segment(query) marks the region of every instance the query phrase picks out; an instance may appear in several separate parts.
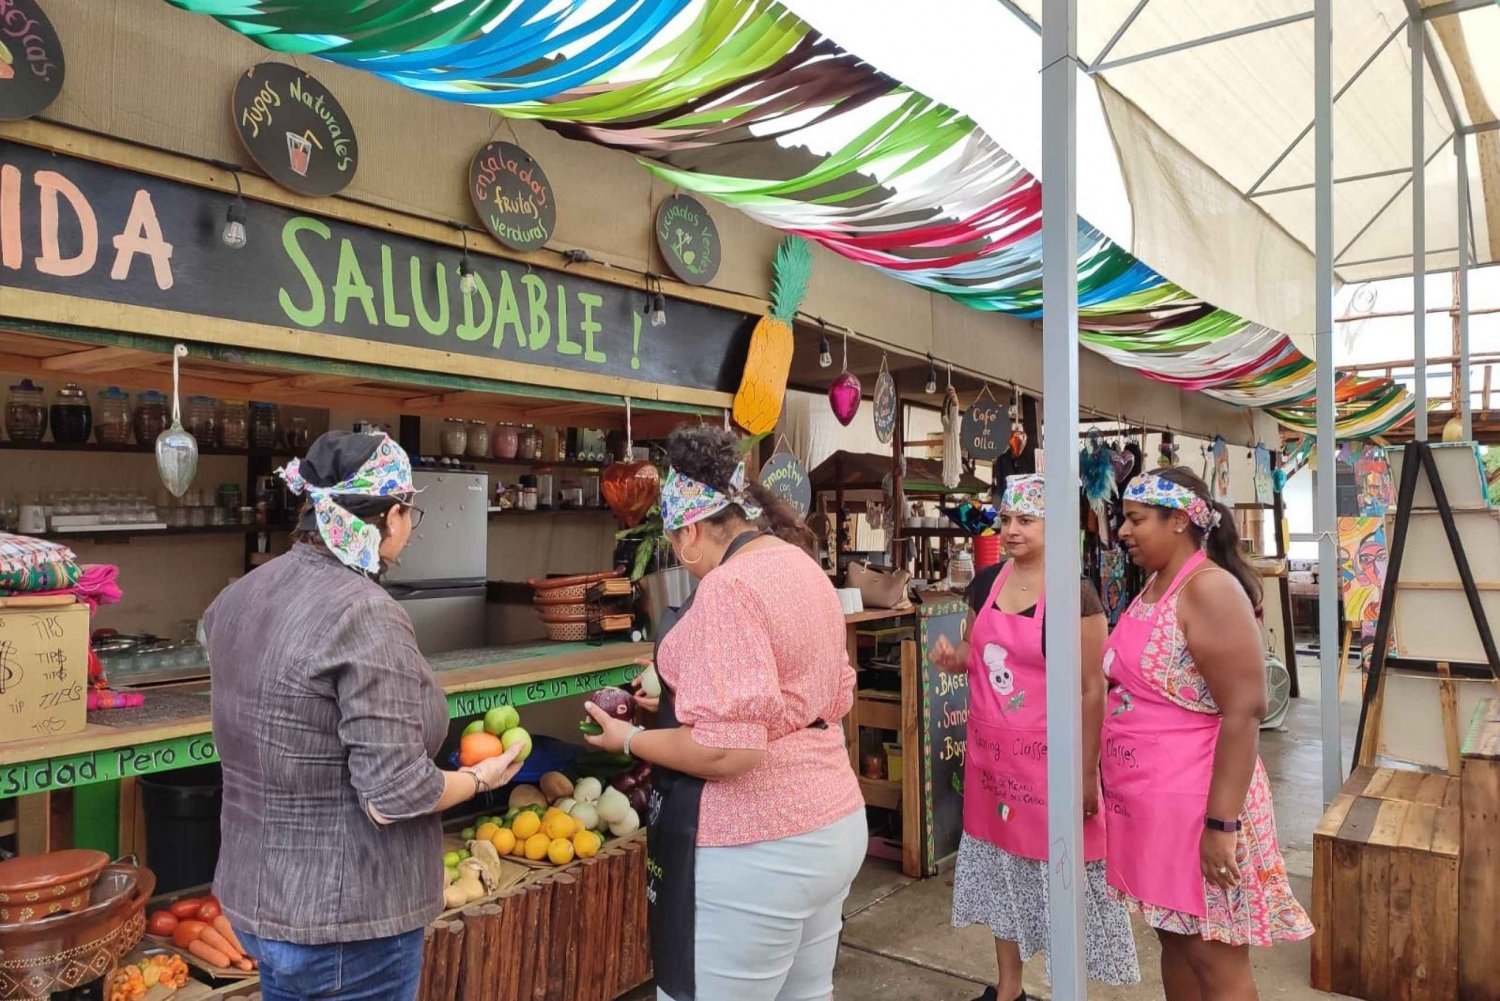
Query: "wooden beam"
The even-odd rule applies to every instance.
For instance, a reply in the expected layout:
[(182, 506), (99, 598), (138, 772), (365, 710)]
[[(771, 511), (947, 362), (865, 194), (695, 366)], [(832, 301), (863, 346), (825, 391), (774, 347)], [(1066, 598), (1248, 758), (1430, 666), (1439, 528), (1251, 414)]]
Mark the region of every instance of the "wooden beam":
[(328, 374), (304, 374), (300, 375), (280, 377), (253, 383), (247, 387), (255, 393), (285, 389), (290, 390), (303, 390), (316, 389), (345, 384), (351, 381), (347, 376)]
[(47, 357), (41, 360), (41, 369), (50, 372), (72, 372), (83, 373), (105, 371), (134, 365), (148, 358), (167, 359), (171, 357), (133, 348), (114, 346), (106, 346)]

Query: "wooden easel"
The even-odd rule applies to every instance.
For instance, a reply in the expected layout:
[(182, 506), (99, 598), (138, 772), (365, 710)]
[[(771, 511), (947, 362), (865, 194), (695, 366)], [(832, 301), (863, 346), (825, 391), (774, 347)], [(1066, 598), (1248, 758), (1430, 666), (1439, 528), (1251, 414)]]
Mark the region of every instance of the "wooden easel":
[[(1363, 696), (1353, 758), (1354, 765), (1373, 764), (1380, 744), (1384, 672), (1388, 658), (1397, 592), (1419, 473), (1425, 473), (1492, 678), (1500, 685), (1500, 655), (1455, 521), (1452, 509), (1429, 442), (1417, 441), (1406, 447), (1397, 497), (1394, 534), (1382, 595), (1371, 665)], [(1454, 766), (1458, 724), (1449, 664), (1433, 664), (1442, 681), (1439, 689), (1449, 750), (1450, 768)]]

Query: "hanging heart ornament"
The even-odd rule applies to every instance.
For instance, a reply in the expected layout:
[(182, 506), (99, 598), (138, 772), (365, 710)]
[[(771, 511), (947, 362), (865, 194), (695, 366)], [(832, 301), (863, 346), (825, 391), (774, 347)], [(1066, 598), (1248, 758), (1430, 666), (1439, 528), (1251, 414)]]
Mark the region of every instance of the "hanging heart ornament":
[(639, 525), (658, 498), (660, 486), (660, 476), (657, 467), (649, 461), (614, 462), (604, 471), (601, 481), (601, 493), (623, 527), (630, 528)]

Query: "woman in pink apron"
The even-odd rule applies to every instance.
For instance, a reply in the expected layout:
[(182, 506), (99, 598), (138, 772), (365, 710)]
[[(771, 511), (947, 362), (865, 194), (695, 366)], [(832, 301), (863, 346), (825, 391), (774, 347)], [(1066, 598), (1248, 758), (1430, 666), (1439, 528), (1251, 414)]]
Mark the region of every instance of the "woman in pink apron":
[[(955, 926), (985, 924), (995, 936), (999, 977), (976, 1001), (1010, 1001), (1027, 997), (1022, 987), (1022, 962), (1048, 946), (1046, 673), (1043, 649), (1045, 598), (1043, 591), (1043, 482), (1041, 476), (1011, 476), (999, 507), (1008, 561), (977, 576), (970, 589), (969, 640), (956, 650), (943, 638), (935, 646), (931, 659), (943, 671), (968, 674), (969, 712), (964, 777), (964, 831), (958, 854), (952, 919)], [(1082, 583), (1082, 615), (1086, 892), (1086, 956), (1089, 976), (1107, 983), (1124, 984), (1140, 980), (1128, 913), (1108, 893), (1104, 870), (1105, 818), (1099, 813), (1098, 764), (1105, 681), (1099, 665), (1107, 628), (1098, 592)]]
[(1259, 723), (1266, 706), (1263, 644), (1254, 613), (1260, 597), (1259, 578), (1242, 557), (1230, 510), (1211, 500), (1207, 485), (1189, 471), (1179, 467), (1138, 476), (1124, 491), (1125, 522), (1118, 536), (1136, 564), (1155, 575), (1119, 621), (1106, 648), (1103, 667), (1111, 685), (1106, 705), (1102, 774), (1108, 829), (1108, 878), (1111, 889), (1156, 929), (1162, 945), (1162, 974), (1167, 1001), (1239, 1001), (1257, 998), (1247, 947), (1309, 937), (1314, 928), (1292, 894), (1277, 842), (1268, 779), (1258, 755)]

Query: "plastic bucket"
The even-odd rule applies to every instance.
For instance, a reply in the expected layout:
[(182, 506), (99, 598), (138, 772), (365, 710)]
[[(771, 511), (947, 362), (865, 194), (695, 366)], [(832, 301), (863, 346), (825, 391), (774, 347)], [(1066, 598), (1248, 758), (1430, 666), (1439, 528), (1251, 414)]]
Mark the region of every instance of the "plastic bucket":
[(974, 568), (976, 572), (990, 566), (997, 564), (1000, 560), (1001, 547), (1000, 538), (998, 534), (976, 536), (974, 540)]
[(167, 893), (212, 882), (220, 846), (220, 813), (223, 787), (220, 766), (213, 764), (152, 774), (139, 778), (146, 815), (146, 863), (157, 876), (157, 893)]

